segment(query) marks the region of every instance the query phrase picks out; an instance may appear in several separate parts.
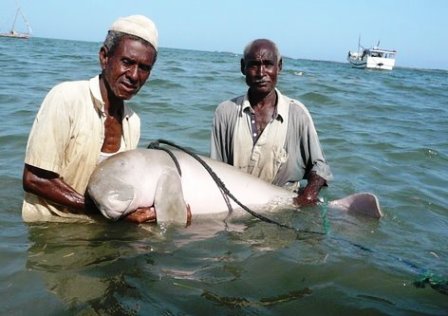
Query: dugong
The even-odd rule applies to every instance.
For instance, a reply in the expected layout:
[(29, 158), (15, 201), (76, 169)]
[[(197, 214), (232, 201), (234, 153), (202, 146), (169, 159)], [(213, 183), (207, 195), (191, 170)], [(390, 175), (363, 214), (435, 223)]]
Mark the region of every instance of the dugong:
[[(99, 164), (91, 176), (87, 189), (88, 193), (102, 214), (110, 220), (117, 220), (141, 207), (155, 206), (158, 223), (170, 222), (186, 224), (187, 220), (187, 208), (190, 208), (193, 222), (196, 217), (205, 216), (221, 217), (225, 219), (229, 214), (244, 214), (241, 204), (249, 208), (264, 213), (287, 207), (295, 207), (292, 200), (297, 194), (277, 186), (268, 183), (256, 177), (239, 170), (235, 167), (203, 156), (198, 156), (213, 172), (222, 182), (227, 190), (242, 204), (237, 203), (226, 195), (224, 190), (218, 186), (214, 179), (206, 169), (198, 160), (187, 153), (179, 150), (170, 150), (171, 155), (165, 151), (154, 149), (135, 149), (119, 153), (107, 159)], [(329, 202), (329, 206), (367, 215), (378, 218), (382, 215), (376, 196), (369, 193), (351, 195), (343, 199)]]

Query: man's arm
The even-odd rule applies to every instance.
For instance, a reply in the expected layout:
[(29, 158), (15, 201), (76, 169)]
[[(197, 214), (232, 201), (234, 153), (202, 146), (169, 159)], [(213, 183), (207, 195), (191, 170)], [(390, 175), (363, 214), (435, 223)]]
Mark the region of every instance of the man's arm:
[(56, 204), (67, 207), (73, 210), (81, 212), (86, 211), (86, 200), (84, 196), (77, 192), (60, 178), (59, 175), (53, 172), (35, 167), (25, 163), (23, 175), (23, 189), (27, 192), (32, 193)]
[(299, 194), (294, 200), (295, 204), (300, 207), (313, 205), (318, 202), (318, 195), (322, 187), (328, 185), (328, 181), (331, 181), (332, 175), (330, 168), (324, 156), (316, 129), (312, 118), (307, 109), (306, 112), (307, 115), (301, 117), (305, 119), (304, 124), (306, 131), (303, 135), (306, 135), (306, 146), (303, 147), (307, 149), (304, 162), (307, 167), (307, 185), (303, 190), (299, 190)]
[[(32, 193), (54, 203), (68, 208), (75, 211), (81, 212), (93, 214), (93, 213), (98, 214), (99, 212), (93, 202), (88, 196), (84, 196), (77, 192), (66, 183), (56, 173), (25, 164), (23, 175), (23, 187), (26, 192)], [(156, 215), (154, 207), (149, 207), (147, 208), (140, 208), (135, 211), (124, 218), (127, 221), (136, 223), (151, 222), (155, 222), (156, 218)]]

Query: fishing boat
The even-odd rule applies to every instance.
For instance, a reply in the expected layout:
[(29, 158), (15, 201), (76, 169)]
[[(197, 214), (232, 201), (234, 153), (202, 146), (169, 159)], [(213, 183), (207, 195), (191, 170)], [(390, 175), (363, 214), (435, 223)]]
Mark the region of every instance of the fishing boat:
[[(31, 37), (31, 28), (25, 16), (19, 6), (16, 12), (16, 14), (14, 18), (14, 23), (13, 21), (12, 27), (10, 31), (6, 33), (0, 33), (0, 37), (16, 38), (21, 39), (27, 39)], [(15, 29), (16, 25), (17, 19), (20, 14), (22, 17), (27, 27), (27, 32), (20, 32)]]
[(379, 48), (379, 43), (371, 48), (363, 48), (360, 44), (360, 40), (358, 43), (358, 51), (349, 51), (347, 57), (348, 62), (355, 68), (363, 68), (387, 70), (392, 70), (395, 65), (395, 57), (398, 51), (394, 50), (383, 49)]

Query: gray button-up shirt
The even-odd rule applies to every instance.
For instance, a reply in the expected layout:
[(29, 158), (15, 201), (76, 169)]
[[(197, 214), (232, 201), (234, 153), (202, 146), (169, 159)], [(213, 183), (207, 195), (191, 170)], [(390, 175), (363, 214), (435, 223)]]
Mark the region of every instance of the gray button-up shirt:
[[(281, 186), (283, 186), (289, 183), (294, 183), (306, 178), (310, 171), (314, 171), (328, 182), (332, 179), (332, 174), (329, 166), (325, 159), (313, 121), (309, 112), (303, 104), (297, 100), (289, 98), (283, 95), (276, 89), (279, 102), (287, 102), (289, 105), (288, 126), (284, 148), (287, 154), (287, 160), (281, 165), (275, 178), (272, 183)], [(250, 115), (249, 111), (243, 111), (243, 102), (247, 95), (242, 96), (229, 100), (223, 102), (219, 104), (215, 112), (213, 123), (211, 139), (211, 158), (219, 160), (227, 163), (233, 165), (234, 145), (233, 141), (235, 128), (238, 117)]]

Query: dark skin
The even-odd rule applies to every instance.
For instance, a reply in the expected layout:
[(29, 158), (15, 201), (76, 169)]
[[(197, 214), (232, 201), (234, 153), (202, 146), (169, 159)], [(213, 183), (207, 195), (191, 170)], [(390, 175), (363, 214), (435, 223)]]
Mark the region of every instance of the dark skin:
[[(263, 39), (254, 41), (247, 53), (241, 61), (241, 73), (245, 75), (246, 83), (249, 87), (248, 95), (250, 104), (255, 114), (255, 122), (258, 135), (263, 131), (272, 119), (277, 105), (277, 96), (275, 90), (277, 84), (278, 76), (282, 69), (282, 59), (277, 55), (274, 44), (268, 40)], [(321, 189), (326, 183), (325, 179), (319, 176), (314, 172), (310, 172), (307, 177), (307, 184), (305, 188), (301, 189), (298, 195), (294, 200), (294, 204), (300, 207), (315, 205), (318, 201), (318, 195)]]
[[(157, 52), (151, 45), (125, 36), (111, 55), (108, 54), (108, 49), (104, 46), (100, 49), (99, 56), (102, 72), (100, 78), (100, 91), (105, 104), (104, 109), (106, 117), (104, 125), (105, 129), (105, 136), (101, 151), (108, 153), (117, 152), (121, 146), (122, 124), (124, 100), (129, 100), (139, 91), (149, 77), (157, 56)], [(74, 213), (85, 214), (98, 214), (97, 210), (90, 198), (77, 192), (71, 187), (56, 173), (25, 164), (23, 175), (23, 187), (25, 191), (32, 193), (56, 204), (69, 208)], [(155, 207), (145, 207), (137, 210), (126, 217), (127, 221), (138, 223), (149, 221), (155, 221)]]

